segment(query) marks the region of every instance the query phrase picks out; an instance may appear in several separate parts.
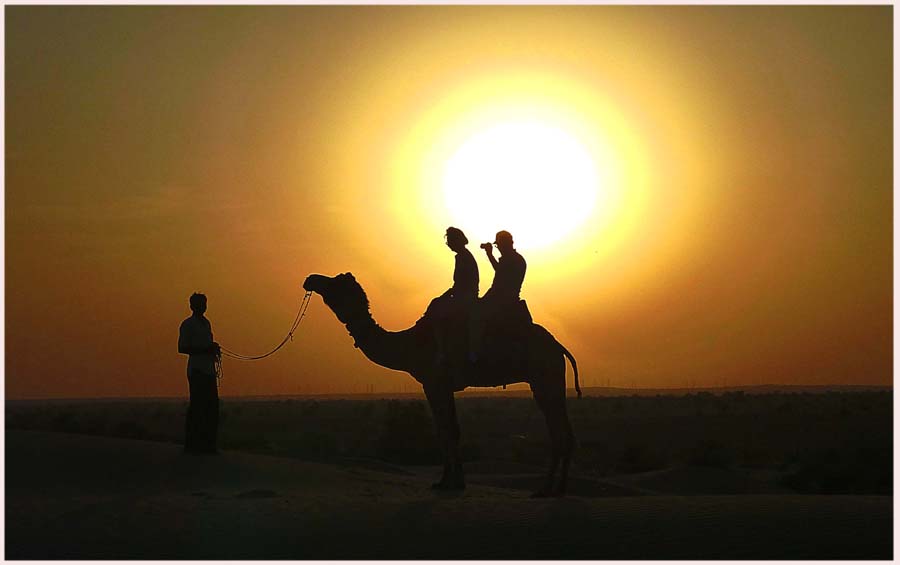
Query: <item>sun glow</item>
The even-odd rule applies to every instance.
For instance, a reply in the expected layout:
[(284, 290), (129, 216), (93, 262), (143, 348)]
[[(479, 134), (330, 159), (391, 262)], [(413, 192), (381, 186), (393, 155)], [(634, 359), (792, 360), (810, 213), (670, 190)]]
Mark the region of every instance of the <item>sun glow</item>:
[[(387, 113), (390, 131), (374, 122), (357, 124), (344, 154), (364, 155), (362, 162), (348, 161), (346, 185), (364, 187), (343, 205), (358, 208), (359, 221), (365, 224), (378, 217), (389, 221), (379, 238), (358, 240), (378, 261), (392, 260), (401, 263), (414, 255), (437, 280), (448, 258), (440, 237), (449, 225), (462, 229), (472, 244), (491, 241), (499, 229), (512, 232), (518, 250), (528, 253), (530, 285), (550, 284), (586, 272), (617, 268), (618, 278), (642, 255), (652, 235), (671, 215), (672, 206), (667, 206), (662, 219), (650, 213), (654, 208), (649, 189), (656, 182), (652, 138), (642, 134), (648, 118), (610, 88), (548, 70), (512, 70), (505, 72), (484, 72), (440, 84), (405, 106), (396, 103), (394, 92), (366, 100)], [(370, 187), (390, 186), (389, 198), (379, 201)]]
[(591, 216), (602, 189), (595, 161), (585, 147), (573, 136), (560, 128), (537, 121), (511, 121), (490, 126), (468, 138), (447, 161), (443, 177), (444, 199), (454, 225), (465, 226), (478, 234), (486, 234), (502, 229), (511, 231), (519, 249), (541, 248), (558, 241)]

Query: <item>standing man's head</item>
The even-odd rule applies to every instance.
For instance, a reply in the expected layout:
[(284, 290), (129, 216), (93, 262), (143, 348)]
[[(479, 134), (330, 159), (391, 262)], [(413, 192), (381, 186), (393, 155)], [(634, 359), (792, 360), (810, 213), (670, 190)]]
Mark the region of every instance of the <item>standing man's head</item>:
[(207, 309), (207, 297), (203, 294), (199, 293), (195, 293), (191, 295), (189, 302), (190, 307), (194, 314), (200, 316), (204, 314)]
[(445, 234), (446, 244), (450, 249), (456, 252), (460, 251), (468, 244), (468, 240), (464, 234), (460, 229), (453, 227), (448, 227)]
[(495, 244), (502, 255), (514, 250), (513, 245), (513, 236), (507, 231), (503, 230), (496, 233), (494, 244)]

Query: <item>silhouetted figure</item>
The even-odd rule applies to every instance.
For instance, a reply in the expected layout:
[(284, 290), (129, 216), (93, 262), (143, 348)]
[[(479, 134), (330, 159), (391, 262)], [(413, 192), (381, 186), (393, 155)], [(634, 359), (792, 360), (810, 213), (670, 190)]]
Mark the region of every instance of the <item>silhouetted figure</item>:
[(181, 323), (179, 332), (178, 353), (189, 355), (187, 369), (190, 397), (185, 426), (185, 453), (217, 453), (216, 443), (218, 423), (219, 407), (215, 361), (220, 352), (219, 346), (213, 339), (210, 322), (204, 315), (207, 308), (207, 299), (204, 294), (194, 293), (190, 298), (190, 307), (193, 314)]
[(494, 242), (501, 254), (499, 261), (494, 257), (492, 244), (486, 242), (480, 246), (485, 252), (495, 272), (491, 287), (477, 303), (472, 311), (470, 327), (470, 359), (476, 361), (480, 353), (481, 344), (487, 323), (499, 314), (517, 305), (527, 266), (526, 261), (515, 249), (512, 235), (506, 231), (498, 231)]
[(436, 364), (442, 365), (446, 362), (447, 348), (447, 336), (451, 331), (465, 329), (469, 313), (478, 296), (479, 276), (477, 264), (470, 251), (466, 247), (468, 240), (460, 228), (448, 227), (445, 234), (446, 246), (456, 253), (452, 287), (431, 302), (429, 308), (434, 318), (435, 335), (437, 347)]

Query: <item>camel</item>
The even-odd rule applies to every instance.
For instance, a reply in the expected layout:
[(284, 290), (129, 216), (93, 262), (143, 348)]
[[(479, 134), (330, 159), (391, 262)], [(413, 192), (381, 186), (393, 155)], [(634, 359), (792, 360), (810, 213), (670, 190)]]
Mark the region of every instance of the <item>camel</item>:
[[(443, 456), (444, 470), (440, 481), (432, 486), (439, 490), (461, 490), (465, 488), (464, 476), (458, 452), (460, 434), (453, 394), (470, 386), (497, 386), (522, 382), (529, 384), (538, 407), (544, 415), (552, 444), (551, 464), (541, 487), (532, 495), (536, 497), (561, 496), (566, 492), (568, 472), (574, 445), (574, 437), (566, 409), (566, 357), (573, 366), (576, 392), (581, 397), (576, 360), (544, 327), (532, 323), (522, 347), (505, 355), (488, 354), (451, 378), (448, 371), (435, 363), (436, 343), (427, 312), (413, 327), (395, 332), (385, 330), (372, 318), (366, 293), (350, 272), (331, 277), (312, 273), (304, 282), (303, 289), (320, 294), (325, 303), (345, 326), (355, 343), (367, 358), (380, 366), (408, 373), (422, 385), (435, 422)], [(554, 485), (554, 477), (561, 462), (560, 481)]]

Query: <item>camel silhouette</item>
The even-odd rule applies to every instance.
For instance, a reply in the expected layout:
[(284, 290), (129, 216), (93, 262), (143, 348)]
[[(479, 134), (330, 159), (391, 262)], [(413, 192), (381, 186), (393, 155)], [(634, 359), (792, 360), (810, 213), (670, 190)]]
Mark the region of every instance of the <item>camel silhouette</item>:
[[(568, 472), (574, 446), (574, 437), (566, 409), (566, 357), (572, 363), (577, 394), (581, 397), (576, 360), (545, 328), (532, 323), (523, 347), (503, 355), (486, 355), (473, 366), (468, 366), (458, 378), (450, 379), (446, 370), (435, 364), (435, 339), (426, 314), (413, 327), (397, 332), (387, 331), (377, 324), (371, 314), (366, 293), (350, 272), (332, 277), (315, 274), (309, 276), (303, 284), (303, 289), (320, 294), (325, 303), (345, 326), (359, 349), (373, 362), (384, 367), (408, 373), (422, 385), (434, 419), (444, 459), (443, 477), (433, 487), (445, 490), (463, 489), (465, 485), (463, 472), (458, 453), (460, 435), (453, 394), (469, 386), (496, 386), (521, 382), (529, 383), (535, 400), (545, 419), (552, 445), (551, 463), (542, 487), (533, 494), (537, 497), (560, 496), (566, 493)], [(554, 485), (554, 477), (561, 464), (559, 481)]]

